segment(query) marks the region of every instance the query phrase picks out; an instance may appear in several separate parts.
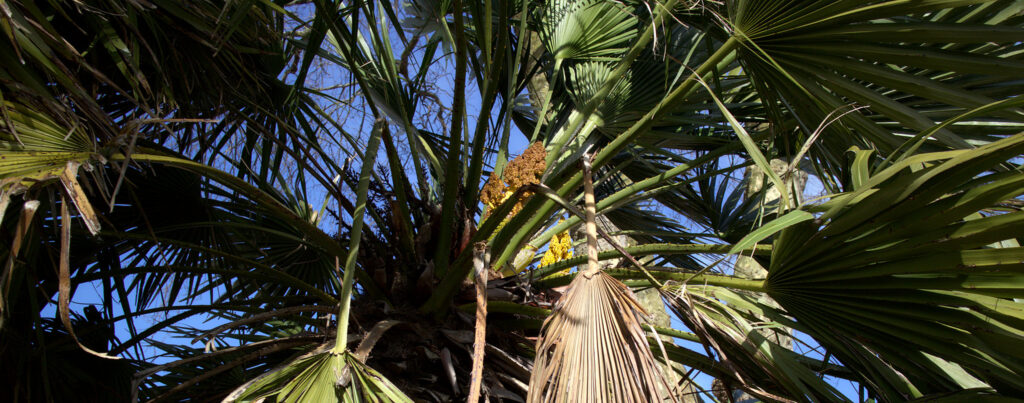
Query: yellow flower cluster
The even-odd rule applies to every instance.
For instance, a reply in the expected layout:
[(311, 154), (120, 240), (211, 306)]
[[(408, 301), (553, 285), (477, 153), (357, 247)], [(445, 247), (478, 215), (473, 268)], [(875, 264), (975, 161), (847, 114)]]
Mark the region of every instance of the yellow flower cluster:
[[(491, 211), (495, 209), (502, 203), (503, 203), (515, 193), (512, 189), (506, 188), (501, 191), (500, 196), (484, 201), (487, 208), (487, 212)], [(514, 216), (519, 211), (517, 210), (521, 210), (521, 206), (517, 205), (513, 207), (513, 211), (510, 213), (510, 216)]]
[[(545, 254), (541, 257), (540, 266), (545, 266), (573, 257), (572, 242), (567, 229), (561, 233), (554, 235)], [(568, 268), (558, 273), (561, 274), (568, 274), (570, 269)]]

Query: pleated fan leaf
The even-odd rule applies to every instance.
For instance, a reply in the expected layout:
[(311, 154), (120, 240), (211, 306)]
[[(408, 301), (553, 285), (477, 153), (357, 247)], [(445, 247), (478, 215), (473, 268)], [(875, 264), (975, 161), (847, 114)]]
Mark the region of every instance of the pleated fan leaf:
[(287, 402), (321, 402), (334, 401), (347, 403), (366, 402), (412, 402), (408, 397), (386, 378), (354, 357), (347, 351), (339, 353), (330, 350), (331, 342), (309, 354), (295, 360), (276, 370), (270, 372), (241, 387), (224, 400), (232, 402), (268, 401)]
[(1017, 135), (971, 150), (924, 154), (908, 159), (868, 177), (858, 191), (836, 197), (821, 207), (827, 211), (815, 221), (807, 221), (784, 230), (775, 243), (765, 287), (769, 295), (847, 366), (862, 376), (862, 381), (886, 401), (905, 400), (987, 385), (1002, 394), (1024, 396), (1024, 331), (1024, 307), (1019, 298), (1024, 295), (1023, 248), (1018, 246), (1024, 231), (1024, 212), (1010, 203), (1024, 195), (1024, 179), (1019, 166), (1003, 171), (989, 171), (1002, 162), (1017, 160), (1024, 150), (1024, 136)]
[(674, 397), (668, 395), (668, 387), (651, 351), (642, 325), (646, 320), (646, 313), (626, 286), (603, 271), (589, 276), (581, 272), (572, 282), (553, 313), (545, 322), (536, 348), (537, 352), (527, 400), (531, 403), (548, 402), (642, 402), (675, 401)]
[(618, 2), (610, 1), (587, 0), (579, 1), (553, 0), (545, 7), (541, 18), (542, 26), (541, 34), (547, 49), (553, 56), (557, 64), (566, 59), (613, 60), (627, 49), (629, 44), (637, 35), (637, 20), (630, 8)]
[[(594, 113), (604, 128), (627, 128), (640, 118), (664, 96), (665, 88), (663, 68), (652, 62), (646, 61), (636, 62), (631, 70), (627, 71), (623, 77), (617, 81), (615, 85)], [(590, 101), (612, 74), (613, 66), (603, 62), (582, 62), (567, 68), (568, 93), (576, 106), (581, 107)]]
[[(817, 163), (834, 165), (832, 170), (841, 169), (844, 151), (852, 145), (875, 149), (886, 156), (903, 144), (902, 133), (920, 133), (941, 121), (1021, 91), (1020, 75), (1024, 73), (1024, 63), (1020, 56), (1020, 1), (834, 1), (830, 0), (766, 1), (740, 0), (728, 9), (732, 28), (744, 38), (738, 57), (769, 110), (787, 110), (808, 136), (831, 113), (853, 103), (867, 108), (845, 115), (838, 124), (828, 125), (808, 155)], [(1015, 134), (1023, 117), (1019, 111), (1003, 110), (965, 124), (946, 127), (933, 133), (927, 144), (930, 150), (963, 149), (997, 140), (1000, 135)], [(799, 145), (804, 139), (786, 139)], [(783, 119), (773, 119), (775, 124), (783, 124)], [(976, 90), (981, 82), (985, 91)]]

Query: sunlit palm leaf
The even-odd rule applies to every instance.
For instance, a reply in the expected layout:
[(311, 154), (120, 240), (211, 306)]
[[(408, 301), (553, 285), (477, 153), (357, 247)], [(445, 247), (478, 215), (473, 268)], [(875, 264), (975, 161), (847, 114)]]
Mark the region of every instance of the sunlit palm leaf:
[(557, 68), (564, 59), (609, 59), (624, 52), (628, 47), (629, 43), (637, 34), (636, 21), (632, 14), (636, 12), (620, 2), (585, 0), (581, 1), (565, 0), (551, 0), (545, 7), (541, 18), (543, 38), (547, 49), (554, 59)]
[[(1018, 54), (1019, 28), (1012, 16), (1020, 7), (1012, 2), (942, 1), (921, 3), (804, 1), (800, 2), (763, 2), (741, 1), (729, 10), (730, 30), (744, 39), (740, 58), (770, 110), (786, 109), (797, 121), (807, 136), (828, 114), (850, 103), (868, 106), (860, 113), (847, 114), (839, 124), (830, 125), (809, 154), (838, 173), (844, 164), (841, 155), (849, 145), (878, 148), (885, 156), (905, 140), (905, 134), (923, 131), (958, 110), (969, 109), (1021, 92), (1017, 71), (1024, 68)], [(997, 140), (999, 131), (989, 127), (975, 135), (966, 125), (935, 131), (931, 146), (943, 148), (964, 148)], [(984, 121), (993, 122), (1021, 121), (1020, 111), (999, 113)], [(957, 33), (937, 34), (955, 21)], [(982, 81), (992, 91), (976, 91)], [(776, 113), (775, 124), (782, 124), (781, 113)]]
[(1024, 195), (1024, 177), (1013, 169), (1005, 172), (987, 172), (990, 167), (1024, 152), (1024, 137), (1015, 136), (975, 150), (920, 155), (876, 174), (857, 193), (840, 196), (821, 206), (829, 211), (817, 221), (806, 221), (784, 231), (776, 241), (765, 290), (819, 341), (862, 377), (862, 381), (881, 397), (899, 400), (970, 387), (976, 379), (1005, 394), (1020, 394), (1024, 389), (1020, 350), (1024, 337), (1020, 327), (1024, 306), (1012, 298), (1020, 296), (1021, 278), (1018, 264), (1024, 255), (1020, 247), (1001, 248), (988, 245), (1018, 237), (1024, 227), (1024, 215), (1015, 208), (1000, 208), (998, 203)]
[[(731, 388), (743, 389), (766, 400), (779, 401), (785, 400), (840, 401), (847, 400), (818, 374), (823, 368), (812, 368), (796, 359), (799, 355), (779, 343), (779, 335), (786, 337), (787, 333), (778, 329), (783, 325), (779, 323), (765, 323), (764, 318), (751, 314), (751, 307), (763, 311), (772, 309), (727, 289), (697, 285), (690, 287), (672, 285), (666, 289), (678, 289), (674, 292), (663, 292), (668, 305), (681, 320), (698, 334), (708, 351), (709, 356), (717, 357), (718, 361), (731, 376), (725, 381), (740, 383), (730, 385)], [(771, 325), (775, 325), (777, 333), (762, 333)]]
[(375, 371), (364, 364), (347, 352), (339, 354), (330, 352), (333, 343), (328, 343), (316, 351), (287, 364), (282, 368), (276, 369), (247, 384), (228, 397), (228, 401), (237, 402), (259, 401), (264, 398), (282, 402), (322, 402), (333, 401), (349, 403), (364, 402), (413, 402), (392, 383)]

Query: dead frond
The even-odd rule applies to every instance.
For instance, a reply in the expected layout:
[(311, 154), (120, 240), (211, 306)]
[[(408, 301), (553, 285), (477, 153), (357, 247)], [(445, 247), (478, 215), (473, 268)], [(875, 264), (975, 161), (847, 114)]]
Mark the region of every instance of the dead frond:
[(664, 391), (669, 390), (652, 353), (646, 335), (641, 326), (646, 319), (646, 313), (626, 286), (606, 273), (598, 271), (594, 273), (579, 273), (571, 284), (552, 315), (545, 321), (537, 347), (537, 352), (527, 400), (531, 403), (576, 401), (585, 402), (645, 402), (676, 401), (673, 397), (665, 395)]

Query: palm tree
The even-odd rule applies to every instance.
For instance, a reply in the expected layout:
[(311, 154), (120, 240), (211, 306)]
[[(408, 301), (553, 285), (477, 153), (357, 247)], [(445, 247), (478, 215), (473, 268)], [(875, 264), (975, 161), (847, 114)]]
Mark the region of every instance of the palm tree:
[[(733, 390), (767, 401), (999, 399), (1024, 396), (1024, 352), (1022, 165), (1024, 7), (1019, 2), (974, 0), (892, 1), (413, 1), (400, 7), (392, 2), (156, 0), (73, 2), (16, 0), (0, 4), (4, 40), (0, 42), (0, 349), (9, 400), (126, 400), (447, 401), (451, 400), (572, 401), (733, 400)], [(804, 200), (792, 191), (802, 170), (820, 181), (822, 197)], [(73, 296), (97, 288), (99, 310), (74, 313)], [(675, 327), (653, 325), (647, 314), (666, 309), (679, 321)], [(837, 377), (861, 386), (860, 397), (844, 395), (828, 381)], [(733, 272), (738, 260), (763, 266), (763, 279)], [(632, 290), (654, 289), (665, 303), (637, 303)], [(755, 189), (737, 182), (748, 167), (763, 176)], [(818, 352), (792, 348), (775, 336), (795, 335)], [(711, 392), (696, 374), (711, 375), (719, 389)]]

